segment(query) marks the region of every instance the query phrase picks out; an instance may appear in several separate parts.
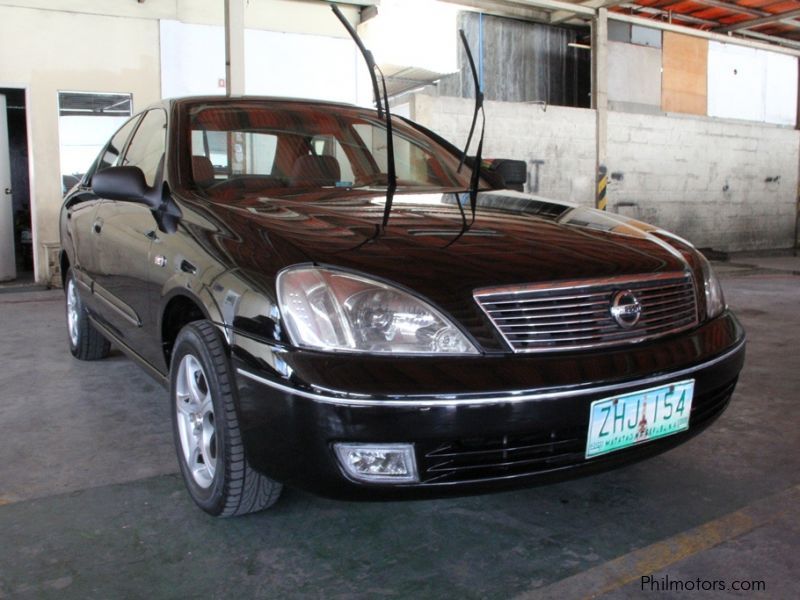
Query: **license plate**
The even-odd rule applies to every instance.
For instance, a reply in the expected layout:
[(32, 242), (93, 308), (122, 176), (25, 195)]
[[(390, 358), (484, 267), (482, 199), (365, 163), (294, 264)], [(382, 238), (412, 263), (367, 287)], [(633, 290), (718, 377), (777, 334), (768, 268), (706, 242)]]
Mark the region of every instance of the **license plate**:
[(686, 380), (668, 385), (594, 401), (590, 408), (590, 419), (586, 450), (586, 458), (590, 458), (677, 433), (688, 429), (694, 388), (694, 380)]

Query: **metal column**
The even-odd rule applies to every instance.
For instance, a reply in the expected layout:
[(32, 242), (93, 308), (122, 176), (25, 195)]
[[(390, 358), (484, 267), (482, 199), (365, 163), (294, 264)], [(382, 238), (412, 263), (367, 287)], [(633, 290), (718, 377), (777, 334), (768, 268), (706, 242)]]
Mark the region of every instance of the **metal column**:
[(595, 206), (602, 210), (606, 210), (607, 202), (606, 192), (607, 176), (607, 129), (608, 105), (608, 69), (607, 52), (608, 30), (608, 10), (600, 7), (592, 24), (592, 105), (596, 113), (596, 178), (597, 184), (595, 196)]
[(226, 61), (226, 95), (231, 96), (239, 96), (245, 94), (244, 41), (244, 0), (225, 0), (225, 39)]

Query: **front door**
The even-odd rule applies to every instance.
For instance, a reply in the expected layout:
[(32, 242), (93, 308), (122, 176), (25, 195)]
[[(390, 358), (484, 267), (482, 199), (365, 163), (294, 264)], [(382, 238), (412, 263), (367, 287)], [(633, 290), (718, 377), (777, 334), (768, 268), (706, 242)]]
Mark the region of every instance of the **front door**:
[[(151, 305), (153, 292), (150, 274), (152, 267), (151, 249), (158, 236), (158, 227), (155, 217), (147, 205), (129, 201), (103, 199), (95, 216), (95, 228), (97, 239), (97, 270), (94, 283), (94, 294), (103, 320), (128, 347), (143, 358), (149, 359), (160, 349), (160, 340), (154, 336), (154, 322)], [(166, 134), (166, 113), (159, 108), (146, 112), (118, 165), (139, 167), (144, 174), (147, 185), (151, 187), (161, 187)]]

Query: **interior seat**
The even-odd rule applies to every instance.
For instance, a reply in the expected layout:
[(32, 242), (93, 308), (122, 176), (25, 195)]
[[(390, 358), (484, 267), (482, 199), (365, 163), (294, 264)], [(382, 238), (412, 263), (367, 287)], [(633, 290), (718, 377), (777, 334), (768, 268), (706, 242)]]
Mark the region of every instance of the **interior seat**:
[(290, 185), (297, 187), (324, 186), (331, 186), (336, 185), (340, 178), (340, 169), (339, 164), (336, 158), (332, 156), (304, 155), (296, 159), (293, 164), (290, 176)]
[(215, 182), (213, 163), (208, 157), (201, 155), (192, 155), (192, 173), (194, 181), (199, 187), (207, 187)]

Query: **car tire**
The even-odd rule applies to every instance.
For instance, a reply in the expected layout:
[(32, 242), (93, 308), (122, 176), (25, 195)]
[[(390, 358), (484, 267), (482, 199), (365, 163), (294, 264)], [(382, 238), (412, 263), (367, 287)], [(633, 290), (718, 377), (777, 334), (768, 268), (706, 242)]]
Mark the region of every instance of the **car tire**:
[(77, 289), (77, 281), (71, 268), (66, 275), (65, 295), (66, 317), (69, 343), (72, 355), (81, 360), (90, 361), (106, 358), (110, 352), (110, 342), (94, 327), (89, 318), (88, 313), (82, 302)]
[(265, 509), (276, 503), (283, 485), (251, 469), (245, 455), (236, 409), (234, 381), (224, 342), (217, 328), (210, 321), (195, 321), (184, 326), (177, 337), (172, 354), (170, 373), (170, 395), (174, 440), (181, 472), (187, 488), (194, 502), (204, 511), (214, 516), (226, 517), (243, 515)]

